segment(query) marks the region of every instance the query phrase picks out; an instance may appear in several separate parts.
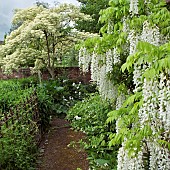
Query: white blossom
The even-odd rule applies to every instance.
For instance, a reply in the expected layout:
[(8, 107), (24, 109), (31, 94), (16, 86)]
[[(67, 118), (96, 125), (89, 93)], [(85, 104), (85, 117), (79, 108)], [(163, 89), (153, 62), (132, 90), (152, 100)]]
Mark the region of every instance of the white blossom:
[(111, 73), (113, 69), (113, 52), (110, 50), (106, 52), (106, 73)]
[(138, 14), (138, 4), (139, 4), (138, 0), (130, 0), (130, 7), (129, 12), (133, 14), (131, 15)]
[(81, 120), (81, 117), (77, 116), (73, 117), (77, 120)]
[(114, 26), (112, 21), (110, 20), (109, 19), (107, 31), (108, 34), (112, 34), (113, 32), (113, 30)]
[(140, 39), (156, 46), (158, 46), (160, 43), (160, 35), (159, 28), (156, 26), (151, 27), (151, 26), (148, 21), (145, 21), (143, 24), (143, 28), (142, 33), (140, 37)]
[(135, 53), (136, 51), (136, 47), (139, 39), (139, 35), (133, 30), (130, 30), (129, 33), (128, 38), (130, 45), (130, 50), (129, 54), (131, 55)]
[(104, 66), (101, 66), (100, 70), (100, 74), (99, 74), (100, 76), (97, 82), (98, 87), (100, 95), (104, 98), (107, 99), (107, 98), (110, 99), (116, 99), (117, 95), (117, 89), (114, 85), (110, 80), (108, 80), (106, 72), (106, 65), (102, 65)]
[(122, 19), (123, 24), (123, 28), (122, 31), (126, 33), (130, 32), (129, 31), (129, 25), (127, 23), (127, 18), (124, 16)]
[(138, 152), (136, 156), (135, 157), (131, 157), (128, 155), (128, 151), (126, 150), (125, 149), (124, 143), (123, 143), (121, 148), (119, 148), (118, 155), (118, 163), (117, 170), (145, 170), (144, 165), (143, 159), (143, 155), (142, 151)]
[(89, 67), (91, 59), (91, 57), (86, 48), (84, 47), (85, 48), (81, 48), (79, 51), (79, 67), (82, 68), (82, 72), (88, 72), (89, 71)]
[(113, 58), (114, 56), (113, 62), (114, 60), (114, 65), (119, 64), (121, 60), (120, 59), (120, 55), (116, 47), (115, 47), (113, 51)]
[(98, 82), (98, 80), (100, 75), (99, 71), (100, 73), (100, 68), (99, 63), (101, 56), (97, 54), (96, 54), (94, 51), (92, 55), (91, 68), (90, 66), (91, 70), (91, 77), (92, 81), (97, 82)]

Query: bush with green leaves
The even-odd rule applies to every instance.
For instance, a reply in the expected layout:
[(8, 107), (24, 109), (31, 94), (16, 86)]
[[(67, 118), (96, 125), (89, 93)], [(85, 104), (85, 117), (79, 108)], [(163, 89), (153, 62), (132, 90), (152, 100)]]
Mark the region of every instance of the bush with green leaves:
[[(23, 170), (27, 169), (32, 170), (34, 169), (35, 165), (37, 151), (37, 147), (35, 142), (34, 140), (34, 136), (30, 134), (30, 132), (32, 129), (31, 125), (34, 125), (31, 123), (28, 127), (23, 121), (21, 125), (21, 123), (17, 123), (12, 126), (12, 129), (8, 128), (4, 130), (5, 132), (2, 138), (0, 138), (0, 169), (5, 170), (15, 170), (13, 169)], [(14, 129), (15, 127), (15, 131)]]
[[(5, 117), (4, 112), (8, 117), (12, 116), (8, 113), (12, 110), (15, 117), (14, 121), (10, 120), (8, 124), (8, 128), (5, 124), (1, 127), (0, 136), (2, 133), (2, 137), (0, 139), (0, 169), (17, 169), (21, 170), (30, 169), (34, 169), (35, 165), (37, 150), (38, 149), (36, 144), (35, 137), (37, 134), (38, 130), (44, 131), (48, 128), (50, 119), (50, 114), (52, 113), (54, 104), (52, 96), (48, 94), (47, 89), (42, 86), (38, 84), (37, 78), (28, 78), (24, 79), (16, 79), (4, 81), (0, 81), (0, 88), (1, 92), (0, 99), (0, 121), (4, 121)], [(34, 107), (34, 103), (30, 104), (27, 103), (32, 96), (34, 92), (37, 96), (38, 110), (40, 118), (36, 124), (32, 118), (35, 110), (30, 108)], [(21, 108), (25, 105), (25, 109)]]
[[(13, 80), (7, 81), (1, 81), (0, 84), (1, 93), (0, 100), (1, 105), (0, 106), (0, 120), (1, 124), (0, 135), (0, 169), (5, 170), (10, 170), (17, 169), (21, 170), (30, 169), (30, 170), (34, 167), (36, 150), (37, 148), (35, 144), (34, 137), (38, 127), (32, 119), (33, 114), (34, 114), (31, 103), (28, 105), (28, 101), (34, 92), (35, 89), (32, 87), (23, 89), (19, 81)], [(6, 117), (8, 117), (8, 124), (3, 123), (6, 121)], [(10, 118), (13, 117), (13, 119)]]
[(19, 83), (22, 89), (23, 88), (24, 89), (32, 87), (36, 87), (39, 83), (39, 81), (37, 77), (35, 76), (30, 76), (32, 77), (18, 79), (14, 80), (11, 81), (15, 81)]
[(50, 121), (51, 116), (55, 110), (54, 106), (54, 102), (53, 97), (49, 94), (47, 89), (46, 87), (42, 85), (38, 85), (36, 89), (38, 100), (38, 109), (40, 116), (40, 120), (39, 124), (40, 123), (42, 128), (42, 132), (43, 130), (44, 132), (48, 129)]
[(0, 93), (1, 91), (0, 98), (0, 112), (4, 112), (9, 111), (10, 107), (16, 106), (20, 103), (21, 103), (27, 99), (30, 95), (30, 93), (33, 93), (34, 88), (22, 88), (20, 83), (18, 81), (14, 80), (15, 81), (9, 80), (7, 81), (1, 81), (0, 84)]
[(96, 93), (95, 94), (91, 94), (90, 96), (79, 102), (74, 106), (71, 108), (67, 114), (67, 119), (71, 121), (71, 124), (74, 129), (79, 130), (87, 134), (87, 140), (85, 141), (81, 141), (87, 151), (89, 156), (88, 159), (90, 160), (90, 164), (91, 168), (96, 170), (99, 169), (107, 170), (108, 169), (115, 169), (115, 168), (117, 164), (116, 160), (117, 158), (117, 151), (118, 147), (109, 147), (108, 144), (109, 139), (109, 135), (115, 132), (115, 125), (114, 123), (110, 124), (105, 124), (107, 117), (107, 113), (113, 109), (111, 103), (108, 101), (101, 99), (100, 95)]
[(53, 106), (51, 106), (52, 111), (53, 109), (53, 114), (59, 116), (65, 116), (69, 108), (74, 105), (77, 101), (81, 100), (90, 93), (96, 91), (96, 86), (93, 84), (84, 84), (80, 82), (78, 83), (73, 80), (58, 78), (59, 79), (45, 81), (41, 84), (41, 88), (45, 89), (43, 90), (48, 96), (52, 98)]

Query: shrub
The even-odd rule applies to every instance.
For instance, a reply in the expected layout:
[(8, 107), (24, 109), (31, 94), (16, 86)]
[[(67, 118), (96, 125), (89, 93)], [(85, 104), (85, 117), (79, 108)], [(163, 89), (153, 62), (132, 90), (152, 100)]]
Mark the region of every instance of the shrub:
[(115, 147), (109, 148), (108, 143), (109, 139), (109, 135), (115, 132), (115, 124), (107, 124), (105, 123), (107, 118), (107, 113), (112, 110), (112, 109), (111, 105), (109, 101), (102, 100), (99, 94), (94, 94), (90, 95), (89, 97), (78, 103), (70, 109), (67, 115), (67, 119), (71, 121), (71, 124), (74, 129), (82, 131), (87, 134), (87, 141), (82, 141), (82, 143), (87, 151), (89, 155), (90, 164), (92, 169), (113, 169), (116, 167), (117, 149), (119, 148)]
[[(21, 89), (19, 82), (13, 81), (1, 81), (0, 85), (1, 91), (0, 104), (0, 123), (2, 123), (0, 131), (0, 135), (2, 135), (0, 138), (0, 169), (10, 170), (14, 169), (23, 170), (28, 169), (32, 169), (35, 161), (36, 147), (34, 139), (34, 136), (36, 132), (37, 126), (32, 119), (33, 113), (32, 104), (27, 101), (31, 96), (33, 94), (34, 88)], [(8, 116), (8, 124), (5, 124), (6, 118)], [(13, 119), (10, 118), (13, 117)]]
[(90, 93), (96, 91), (96, 86), (92, 84), (83, 84), (81, 83), (82, 82), (76, 83), (72, 80), (59, 78), (56, 80), (43, 81), (42, 86), (45, 92), (51, 97), (52, 97), (53, 103), (53, 107), (50, 107), (53, 109), (53, 113), (58, 116), (65, 116), (70, 107), (74, 105), (76, 102), (81, 100)]

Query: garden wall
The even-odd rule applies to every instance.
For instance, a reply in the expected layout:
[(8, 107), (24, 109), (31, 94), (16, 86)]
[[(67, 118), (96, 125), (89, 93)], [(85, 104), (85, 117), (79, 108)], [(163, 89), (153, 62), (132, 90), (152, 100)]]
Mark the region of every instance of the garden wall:
[[(91, 76), (90, 71), (87, 73), (82, 73), (79, 68), (80, 67), (59, 67), (55, 69), (56, 75), (57, 76), (63, 76), (67, 78), (75, 80), (79, 82), (80, 81), (84, 83), (89, 83), (91, 79)], [(8, 75), (3, 74), (2, 70), (0, 70), (0, 78), (1, 80), (4, 79), (22, 78), (25, 78), (31, 76), (31, 72), (29, 68), (23, 68), (25, 69), (20, 69), (17, 71), (14, 70), (12, 74)], [(48, 80), (50, 77), (49, 73), (47, 73), (49, 72), (45, 70), (43, 71), (42, 72), (42, 77), (44, 80)]]

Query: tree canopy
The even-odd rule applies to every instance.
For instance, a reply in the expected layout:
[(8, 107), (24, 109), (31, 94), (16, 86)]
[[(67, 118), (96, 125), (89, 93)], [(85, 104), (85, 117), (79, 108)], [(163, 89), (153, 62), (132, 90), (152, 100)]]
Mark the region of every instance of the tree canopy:
[(100, 16), (99, 12), (101, 11), (99, 10), (106, 9), (108, 6), (109, 0), (77, 0), (81, 3), (80, 7), (81, 11), (82, 12), (91, 16), (93, 20), (89, 21), (85, 21), (79, 20), (77, 22), (77, 26), (76, 28), (82, 31), (83, 30), (87, 31), (85, 32), (99, 33), (99, 31), (102, 25), (98, 20)]

